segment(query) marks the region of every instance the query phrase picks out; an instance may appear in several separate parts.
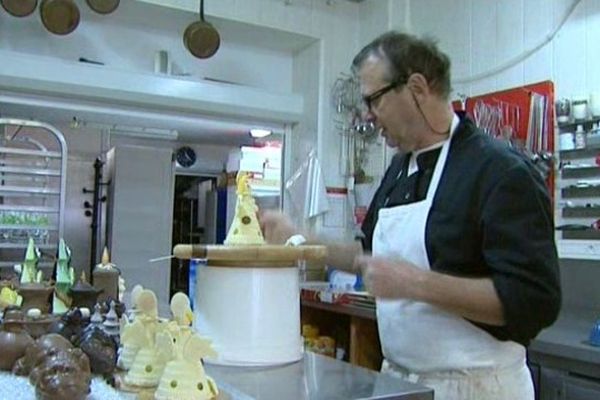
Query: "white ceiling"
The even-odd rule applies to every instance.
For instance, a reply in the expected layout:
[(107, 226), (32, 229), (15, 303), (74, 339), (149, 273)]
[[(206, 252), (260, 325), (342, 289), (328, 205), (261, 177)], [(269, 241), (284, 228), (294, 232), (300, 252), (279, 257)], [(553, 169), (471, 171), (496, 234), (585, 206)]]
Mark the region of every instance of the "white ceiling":
[(276, 132), (282, 132), (283, 128), (276, 124), (257, 121), (237, 121), (191, 114), (170, 112), (163, 110), (159, 111), (122, 106), (110, 107), (104, 104), (78, 100), (76, 102), (58, 98), (18, 94), (4, 92), (0, 93), (0, 117), (34, 119), (56, 125), (70, 124), (75, 118), (83, 126), (104, 127), (108, 129), (115, 126), (167, 130), (176, 130), (180, 141), (189, 142), (237, 145), (250, 143), (249, 129), (257, 127), (270, 129)]

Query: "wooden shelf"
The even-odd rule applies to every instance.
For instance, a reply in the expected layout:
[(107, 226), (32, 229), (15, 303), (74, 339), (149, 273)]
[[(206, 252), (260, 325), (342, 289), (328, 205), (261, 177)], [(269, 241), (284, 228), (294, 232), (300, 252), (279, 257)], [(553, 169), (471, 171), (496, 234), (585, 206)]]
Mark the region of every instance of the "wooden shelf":
[(594, 123), (600, 121), (600, 117), (591, 117), (593, 118), (588, 118), (580, 120), (576, 120), (574, 119), (570, 120), (567, 122), (558, 122), (558, 126), (562, 131), (562, 129), (575, 128), (579, 125), (584, 125), (582, 126), (590, 125), (590, 126)]
[(562, 216), (566, 218), (596, 218), (594, 217), (600, 218), (600, 207), (566, 207), (562, 209)]
[(587, 158), (594, 157), (600, 153), (600, 145), (591, 145), (581, 149), (566, 150), (562, 150), (559, 152), (561, 160), (567, 160), (583, 158)]
[(600, 230), (590, 229), (582, 230), (562, 231), (562, 239), (587, 240), (600, 240)]
[(590, 197), (600, 197), (600, 186), (590, 186), (588, 187), (569, 187), (561, 189), (561, 195), (563, 199), (566, 198)]
[(348, 361), (352, 364), (378, 371), (383, 359), (375, 314), (375, 310), (364, 310), (357, 307), (302, 300), (301, 305), (302, 324), (310, 324), (318, 327), (321, 334), (332, 336), (337, 341), (336, 346), (342, 345), (347, 351)]
[(367, 319), (376, 320), (376, 314), (375, 310), (346, 305), (340, 305), (328, 303), (311, 301), (305, 300), (301, 300), (301, 305), (304, 306), (327, 311), (335, 312), (335, 313), (358, 317)]
[(600, 167), (596, 166), (591, 167), (571, 168), (563, 168), (561, 171), (561, 177), (564, 179), (581, 178), (596, 177), (600, 177)]

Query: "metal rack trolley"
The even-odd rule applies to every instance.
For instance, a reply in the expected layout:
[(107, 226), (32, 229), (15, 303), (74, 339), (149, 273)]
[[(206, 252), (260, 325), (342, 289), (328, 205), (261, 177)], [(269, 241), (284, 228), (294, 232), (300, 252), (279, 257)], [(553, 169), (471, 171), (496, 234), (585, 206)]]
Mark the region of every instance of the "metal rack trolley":
[(39, 267), (52, 267), (59, 240), (64, 235), (64, 216), (66, 191), (67, 147), (63, 134), (56, 128), (46, 123), (22, 119), (0, 118), (0, 271), (4, 274), (15, 265), (23, 261), (29, 238), (32, 237), (42, 253)]

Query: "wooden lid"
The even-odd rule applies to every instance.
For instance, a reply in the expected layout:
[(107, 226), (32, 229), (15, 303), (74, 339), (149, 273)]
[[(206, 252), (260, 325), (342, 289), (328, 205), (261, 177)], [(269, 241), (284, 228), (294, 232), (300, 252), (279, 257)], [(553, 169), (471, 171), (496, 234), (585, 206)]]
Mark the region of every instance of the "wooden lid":
[(327, 254), (327, 250), (326, 246), (315, 245), (297, 246), (271, 245), (228, 246), (220, 245), (187, 245), (181, 244), (175, 246), (173, 250), (174, 256), (181, 259), (188, 259), (192, 258), (207, 259), (211, 266), (265, 267), (270, 268), (278, 266), (281, 267), (289, 267), (299, 260), (321, 260), (325, 258)]

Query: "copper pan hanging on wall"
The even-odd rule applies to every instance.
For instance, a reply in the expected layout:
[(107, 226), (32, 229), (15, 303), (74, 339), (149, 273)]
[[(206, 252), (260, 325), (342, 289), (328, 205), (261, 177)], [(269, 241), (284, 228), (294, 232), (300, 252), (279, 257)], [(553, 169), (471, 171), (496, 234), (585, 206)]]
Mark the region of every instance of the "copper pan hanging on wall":
[(118, 7), (120, 3), (120, 0), (86, 0), (89, 7), (94, 11), (100, 14), (109, 14), (115, 11)]
[(73, 0), (42, 0), (40, 7), (40, 14), (42, 22), (46, 29), (52, 33), (59, 35), (66, 35), (74, 31), (78, 26), (80, 19), (80, 12), (77, 6)]
[(29, 15), (34, 12), (37, 6), (38, 2), (37, 0), (0, 0), (2, 7), (10, 14), (16, 17), (24, 17)]
[(185, 47), (196, 57), (203, 59), (210, 58), (216, 53), (220, 46), (220, 37), (218, 31), (209, 23), (204, 20), (204, 0), (200, 0), (200, 21), (193, 22), (185, 30), (183, 38)]

